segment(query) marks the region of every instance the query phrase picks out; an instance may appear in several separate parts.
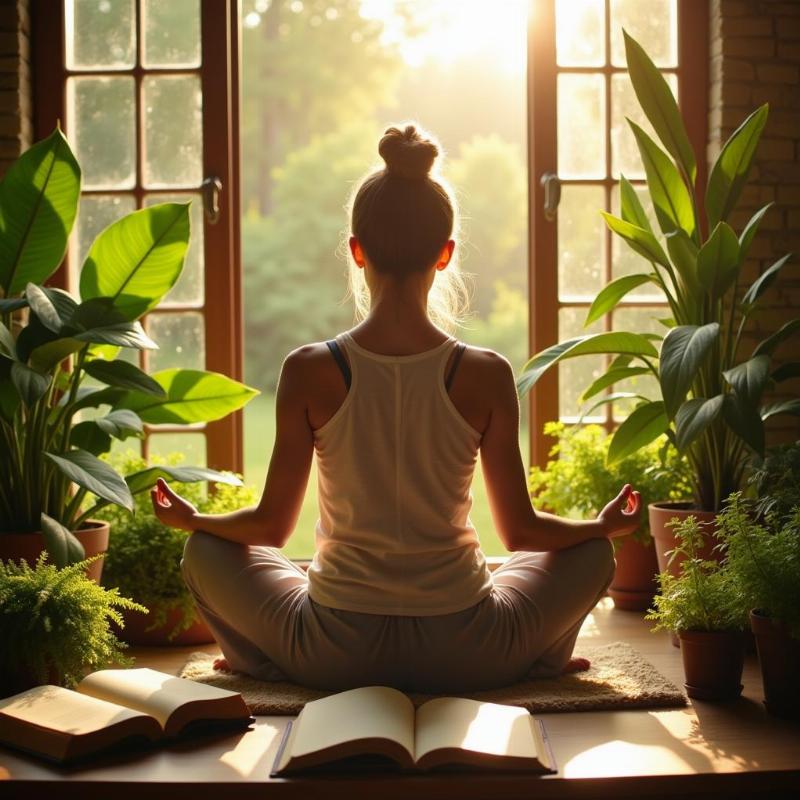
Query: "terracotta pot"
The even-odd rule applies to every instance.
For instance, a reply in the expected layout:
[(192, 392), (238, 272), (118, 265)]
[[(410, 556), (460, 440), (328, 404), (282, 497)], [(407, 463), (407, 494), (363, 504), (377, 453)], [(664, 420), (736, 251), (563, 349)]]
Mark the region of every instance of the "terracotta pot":
[[(40, 531), (30, 533), (0, 533), (0, 560), (26, 560), (32, 567), (40, 554), (44, 549), (44, 539)], [(109, 525), (105, 522), (89, 520), (85, 523), (85, 527), (73, 533), (84, 547), (86, 557), (105, 553), (108, 547), (109, 535)], [(101, 558), (89, 566), (86, 571), (87, 576), (99, 583), (104, 559)]]
[(721, 560), (720, 554), (712, 549), (716, 543), (713, 534), (715, 527), (716, 513), (693, 509), (689, 503), (675, 503), (666, 502), (650, 504), (648, 508), (651, 535), (654, 539), (659, 572), (668, 571), (677, 577), (680, 575), (680, 565), (685, 558), (677, 556), (670, 565), (666, 553), (677, 547), (678, 541), (674, 534), (674, 529), (668, 526), (672, 519), (677, 517), (681, 520), (693, 515), (698, 521), (702, 530), (707, 533), (707, 544), (699, 552), (700, 557), (709, 560)]
[(152, 623), (152, 614), (146, 614), (126, 609), (122, 611), (123, 620), (125, 625), (122, 631), (117, 632), (118, 638), (132, 645), (151, 646), (181, 646), (213, 643), (215, 640), (213, 634), (197, 612), (195, 620), (189, 628), (169, 640), (168, 635), (173, 630), (182, 616), (179, 608), (173, 608), (167, 612), (166, 621), (163, 625), (151, 630), (146, 630)]
[(744, 640), (740, 631), (679, 631), (679, 637), (686, 681), (685, 687), (690, 697), (702, 700), (728, 700), (740, 696), (743, 687), (741, 681), (744, 658)]
[(773, 620), (763, 612), (754, 609), (750, 614), (751, 629), (754, 635), (761, 668), (765, 705), (769, 713), (781, 717), (792, 719), (800, 719), (800, 640), (791, 636), (787, 626)]
[(644, 611), (650, 608), (657, 586), (655, 575), (658, 571), (658, 565), (654, 543), (651, 538), (645, 545), (630, 536), (622, 538), (621, 545), (615, 551), (616, 567), (614, 577), (608, 592), (614, 602), (616, 608), (628, 611)]

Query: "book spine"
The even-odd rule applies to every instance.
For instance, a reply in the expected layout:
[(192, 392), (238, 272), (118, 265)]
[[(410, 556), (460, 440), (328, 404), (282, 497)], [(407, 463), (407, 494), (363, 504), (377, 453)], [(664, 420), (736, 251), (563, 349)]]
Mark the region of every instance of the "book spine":
[(285, 729), (270, 772), (270, 777), (275, 777), (279, 775), (278, 766), (280, 762), (290, 734), (293, 722), (290, 720)]
[(542, 741), (546, 750), (549, 761), (549, 771), (554, 774), (558, 772), (557, 765), (550, 741), (542, 719), (538, 718), (536, 721), (539, 727)]

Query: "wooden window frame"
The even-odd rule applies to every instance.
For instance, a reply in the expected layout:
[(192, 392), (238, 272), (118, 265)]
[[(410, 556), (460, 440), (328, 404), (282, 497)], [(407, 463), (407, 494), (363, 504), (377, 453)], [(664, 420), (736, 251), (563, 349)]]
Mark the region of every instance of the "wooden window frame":
[[(606, 149), (606, 174), (604, 178), (563, 181), (570, 185), (603, 185), (608, 209), (613, 188), (619, 182), (611, 175), (611, 145), (609, 132), (611, 121), (611, 75), (627, 72), (625, 68), (610, 66), (610, 0), (605, 0), (605, 28), (606, 66), (558, 68), (556, 59), (555, 0), (531, 0), (528, 40), (528, 76), (529, 278), (529, 343), (531, 355), (559, 342), (558, 319), (560, 309), (576, 305), (588, 307), (588, 303), (563, 302), (558, 292), (558, 251), (557, 222), (548, 221), (544, 214), (544, 189), (540, 178), (547, 173), (557, 173), (557, 77), (560, 72), (601, 74), (605, 77)], [(690, 141), (699, 158), (696, 188), (698, 208), (703, 209), (702, 195), (707, 173), (709, 66), (709, 9), (707, 3), (694, 0), (677, 0), (677, 67), (664, 69), (678, 76), (678, 100), (686, 123)], [(528, 397), (530, 426), (530, 460), (532, 465), (545, 466), (553, 441), (543, 433), (543, 423), (559, 419), (559, 396), (558, 371), (553, 368), (542, 377)], [(612, 233), (606, 229), (606, 251), (604, 283), (610, 279)], [(660, 303), (633, 300), (620, 307), (654, 307)], [(610, 430), (614, 424), (609, 406), (605, 424)]]
[[(66, 69), (64, 2), (60, 0), (31, 0), (34, 107), (34, 133), (37, 140), (46, 137), (58, 123), (69, 137), (66, 95), (67, 79), (74, 75), (133, 75), (136, 94), (136, 178), (133, 190), (85, 190), (83, 194), (122, 195), (134, 197), (136, 207), (141, 209), (146, 195), (201, 192), (201, 186), (163, 189), (143, 187), (141, 168), (143, 133), (139, 110), (141, 82), (146, 74), (200, 75), (202, 99), (202, 175), (220, 178), (223, 187), (219, 197), (219, 219), (212, 225), (204, 218), (204, 296), (202, 304), (159, 304), (158, 313), (200, 312), (205, 322), (205, 368), (241, 380), (243, 372), (239, 170), (239, 74), (240, 44), (239, 5), (238, 0), (200, 0), (201, 24), (201, 66), (194, 68), (173, 67), (150, 69), (142, 68), (140, 27), (142, 0), (135, 0), (136, 63), (133, 69), (84, 72)], [(206, 438), (206, 460), (210, 467), (243, 472), (243, 415), (240, 411), (202, 427), (160, 426), (146, 430), (161, 433), (195, 433), (202, 430)], [(50, 283), (71, 290), (69, 253)], [(147, 365), (146, 351), (142, 351), (144, 369)], [(142, 450), (147, 457), (147, 439)]]

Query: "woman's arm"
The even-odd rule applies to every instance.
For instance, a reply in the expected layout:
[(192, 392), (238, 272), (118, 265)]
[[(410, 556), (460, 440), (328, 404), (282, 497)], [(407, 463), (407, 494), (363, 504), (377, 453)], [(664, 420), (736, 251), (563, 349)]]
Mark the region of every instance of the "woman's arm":
[(491, 387), (495, 396), (492, 402), (490, 419), (481, 441), (481, 463), (493, 518), (498, 534), (508, 550), (548, 551), (569, 547), (592, 538), (604, 538), (623, 535), (633, 532), (638, 525), (640, 510), (640, 495), (628, 485), (603, 509), (595, 520), (573, 520), (534, 510), (531, 504), (524, 467), (519, 447), (519, 406), (512, 367), (505, 358), (494, 356), (486, 367), (495, 373), (487, 377), (486, 385)]
[(283, 547), (294, 529), (299, 515), (307, 485), (313, 451), (313, 433), (306, 415), (306, 373), (302, 354), (295, 351), (284, 361), (279, 381), (276, 400), (276, 436), (264, 490), (258, 505), (223, 514), (211, 515), (198, 513), (194, 507), (169, 488), (165, 481), (161, 480), (151, 494), (156, 515), (165, 525), (191, 531), (201, 530), (232, 541), (250, 545), (263, 545)]

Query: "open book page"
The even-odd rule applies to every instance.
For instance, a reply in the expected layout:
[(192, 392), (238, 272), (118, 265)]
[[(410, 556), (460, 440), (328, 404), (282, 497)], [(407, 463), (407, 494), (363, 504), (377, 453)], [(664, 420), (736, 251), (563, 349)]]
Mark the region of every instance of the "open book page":
[[(294, 723), (277, 770), (300, 768), (326, 762), (337, 758), (369, 752), (387, 755), (396, 759), (404, 766), (411, 766), (414, 752), (414, 706), (403, 693), (389, 687), (373, 686), (354, 689), (307, 703)], [(314, 758), (315, 754), (323, 754), (323, 758)]]
[(249, 713), (243, 700), (238, 693), (180, 678), (147, 668), (104, 670), (93, 673), (82, 680), (76, 688), (78, 692), (129, 707), (153, 716), (168, 735), (176, 735), (187, 722), (200, 718), (227, 719), (249, 718)]
[(422, 769), (447, 763), (482, 764), (490, 765), (502, 762), (503, 766), (534, 768), (539, 764), (546, 768), (551, 767), (547, 753), (541, 748), (535, 720), (526, 709), (460, 698), (438, 698), (425, 703), (416, 710), (416, 761)]
[(152, 739), (160, 738), (162, 732), (155, 720), (147, 714), (55, 686), (47, 685), (34, 688), (0, 701), (0, 739), (15, 746), (60, 760), (65, 758), (73, 751), (94, 749), (88, 746), (73, 746), (75, 737), (97, 740), (97, 746), (115, 741), (114, 730), (119, 729), (120, 734), (140, 734)]

